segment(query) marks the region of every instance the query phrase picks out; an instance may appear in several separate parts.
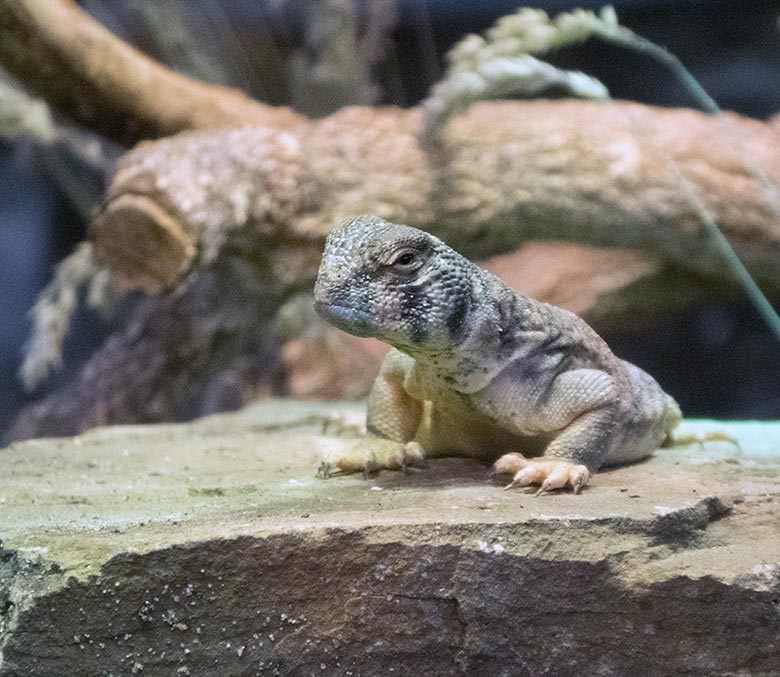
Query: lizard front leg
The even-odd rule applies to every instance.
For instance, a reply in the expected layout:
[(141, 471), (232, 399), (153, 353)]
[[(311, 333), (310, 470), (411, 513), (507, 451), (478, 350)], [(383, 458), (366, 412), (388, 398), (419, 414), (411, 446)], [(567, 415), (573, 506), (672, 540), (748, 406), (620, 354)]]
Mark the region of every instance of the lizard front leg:
[(413, 359), (395, 350), (390, 350), (369, 395), (367, 410), (367, 423), (368, 437), (325, 458), (318, 472), (319, 477), (328, 477), (335, 474), (362, 472), (367, 473), (383, 469), (397, 470), (423, 463), (425, 454), (422, 448), (414, 439), (422, 419), (424, 404), (410, 395), (404, 384), (414, 364)]
[[(531, 419), (542, 433), (555, 433), (542, 457), (528, 459), (517, 453), (503, 455), (495, 464), (495, 473), (513, 473), (513, 480), (507, 488), (540, 484), (539, 495), (557, 489), (571, 488), (577, 494), (604, 461), (609, 450), (610, 439), (617, 420), (617, 403), (614, 381), (607, 373), (599, 370), (582, 369), (560, 374), (537, 401)], [(530, 413), (525, 410), (521, 416), (526, 419)]]
[(614, 413), (610, 408), (605, 408), (583, 414), (562, 431), (548, 446), (541, 458), (527, 459), (518, 454), (504, 455), (496, 463), (496, 472), (512, 472), (514, 476), (507, 489), (535, 484), (541, 485), (537, 493), (539, 495), (558, 489), (571, 489), (577, 494), (589, 480), (591, 475), (600, 465), (599, 459), (605, 454), (608, 441), (608, 432), (614, 419)]

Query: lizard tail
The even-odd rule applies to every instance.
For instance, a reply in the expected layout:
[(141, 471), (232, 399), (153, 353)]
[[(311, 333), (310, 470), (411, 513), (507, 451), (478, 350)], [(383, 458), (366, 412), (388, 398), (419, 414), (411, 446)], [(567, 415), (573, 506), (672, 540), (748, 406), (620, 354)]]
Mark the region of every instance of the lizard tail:
[(672, 447), (679, 443), (674, 434), (676, 430), (683, 418), (681, 410), (677, 402), (671, 396), (666, 395), (667, 399), (663, 422), (665, 434), (665, 438), (661, 445), (663, 447)]
[(697, 432), (678, 431), (678, 426), (682, 419), (682, 414), (679, 406), (674, 399), (667, 395), (668, 400), (664, 418), (666, 437), (661, 446), (667, 448), (675, 446), (684, 446), (692, 444), (703, 446), (705, 442), (727, 442), (734, 445), (738, 450), (742, 450), (739, 441), (730, 434), (723, 431)]

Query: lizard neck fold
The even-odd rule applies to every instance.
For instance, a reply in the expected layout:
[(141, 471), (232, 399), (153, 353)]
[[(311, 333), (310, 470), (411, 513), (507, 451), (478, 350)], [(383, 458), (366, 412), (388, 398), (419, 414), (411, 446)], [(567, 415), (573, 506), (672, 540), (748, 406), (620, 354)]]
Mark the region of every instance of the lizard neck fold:
[(421, 368), (454, 390), (466, 394), (478, 392), (487, 386), (509, 364), (538, 349), (539, 342), (545, 339), (543, 308), (511, 290), (495, 276), (475, 266), (471, 270), (472, 280), (470, 300), (463, 322), (464, 328), (458, 340), (445, 347), (423, 346), (396, 346), (415, 358)]

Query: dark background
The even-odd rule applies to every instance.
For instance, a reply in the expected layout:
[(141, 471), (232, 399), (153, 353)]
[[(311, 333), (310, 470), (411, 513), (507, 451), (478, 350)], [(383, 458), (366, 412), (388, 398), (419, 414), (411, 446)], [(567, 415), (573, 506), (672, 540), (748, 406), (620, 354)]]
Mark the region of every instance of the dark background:
[[(30, 398), (24, 395), (15, 377), (29, 325), (27, 314), (55, 263), (85, 237), (88, 208), (74, 206), (73, 194), (63, 189), (63, 174), (89, 203), (99, 199), (105, 177), (66, 149), (60, 152), (57, 168), (31, 141), (0, 142), (0, 431)], [(113, 31), (154, 56), (189, 74), (242, 88), (256, 98), (276, 104), (295, 103), (289, 75), (291, 58), (303, 50), (312, 1), (180, 0), (164, 4), (178, 11), (184, 28), (177, 44), (178, 26), (154, 26), (140, 1), (84, 0), (83, 7)], [(703, 304), (632, 335), (607, 337), (617, 353), (649, 370), (680, 402), (686, 415), (728, 418), (779, 418), (780, 410), (780, 341), (772, 336), (746, 299)], [(780, 110), (780, 3), (745, 0), (619, 0), (613, 3), (622, 23), (676, 53), (723, 108), (763, 119)], [(418, 102), (442, 73), (444, 52), (465, 33), (485, 31), (499, 17), (514, 11), (519, 3), (502, 0), (398, 0), (396, 28), (373, 75), (379, 86), (377, 103), (409, 106)], [(594, 41), (554, 56), (552, 62), (591, 73), (607, 84), (612, 96), (667, 106), (694, 105), (689, 96), (656, 63)], [(92, 314), (81, 312), (66, 344), (67, 371), (46, 383), (45, 389), (61, 381), (98, 346), (111, 327)], [(603, 2), (527, 2), (552, 14), (578, 7), (596, 10)], [(103, 156), (114, 158), (122, 149), (102, 143)]]

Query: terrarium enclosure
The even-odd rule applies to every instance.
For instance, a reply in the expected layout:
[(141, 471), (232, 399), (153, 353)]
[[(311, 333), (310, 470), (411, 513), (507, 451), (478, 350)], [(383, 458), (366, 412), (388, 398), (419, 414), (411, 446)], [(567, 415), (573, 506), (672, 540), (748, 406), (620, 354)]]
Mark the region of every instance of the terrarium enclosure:
[[(751, 0), (618, 0), (614, 2), (408, 0), (0, 0), (0, 435), (0, 675), (301, 675), (774, 674), (780, 670), (780, 360), (780, 2)], [(682, 406), (686, 444), (657, 451), (647, 461), (592, 474), (588, 486), (537, 497), (496, 477), (484, 459), (443, 457), (401, 472), (376, 472), (365, 431), (366, 400), (389, 346), (340, 331), (316, 315), (312, 293), (329, 233), (362, 213), (431, 232), (522, 294), (572, 311), (586, 320), (620, 356), (649, 372)], [(366, 455), (365, 472), (331, 477), (326, 459), (358, 451)]]

